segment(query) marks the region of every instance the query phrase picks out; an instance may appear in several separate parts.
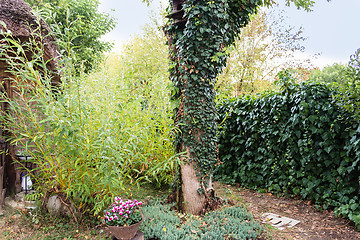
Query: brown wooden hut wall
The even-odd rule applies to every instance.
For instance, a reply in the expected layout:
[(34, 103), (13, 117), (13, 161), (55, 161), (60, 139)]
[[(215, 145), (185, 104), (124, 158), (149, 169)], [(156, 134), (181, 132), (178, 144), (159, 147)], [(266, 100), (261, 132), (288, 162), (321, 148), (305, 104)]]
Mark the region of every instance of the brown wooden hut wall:
[[(21, 191), (20, 170), (17, 170), (19, 164), (14, 164), (14, 160), (13, 158), (15, 155), (14, 146), (7, 142), (6, 137), (10, 134), (7, 130), (6, 132), (2, 126), (0, 129), (0, 192), (0, 210), (3, 203), (5, 195), (6, 189), (11, 190), (7, 193), (16, 193)], [(0, 91), (5, 92), (11, 98), (13, 94), (11, 90), (11, 75), (7, 72), (7, 68), (4, 62), (0, 61)], [(2, 102), (1, 105), (1, 110), (0, 114), (3, 114), (8, 111), (8, 107), (6, 103)]]
[[(47, 63), (47, 67), (53, 74), (52, 84), (55, 86), (60, 83), (60, 76), (57, 70), (59, 52), (59, 47), (57, 46), (55, 37), (51, 33), (49, 26), (41, 18), (39, 22), (29, 6), (22, 0), (0, 0), (0, 21), (3, 21), (6, 25), (8, 29), (4, 29), (2, 25), (0, 25), (0, 30), (5, 31), (10, 30), (15, 38), (19, 40), (23, 43), (35, 36), (31, 33), (35, 32), (44, 36), (42, 41), (44, 51), (43, 56)], [(0, 126), (0, 149), (5, 147), (8, 154), (0, 154), (0, 209), (2, 202), (2, 188), (6, 188), (7, 195), (21, 191), (21, 185), (20, 176), (21, 170), (18, 169), (19, 165), (14, 165), (15, 151), (15, 147), (5, 141), (5, 137), (12, 133), (4, 131), (4, 128)], [(9, 97), (17, 97), (12, 91), (11, 84), (11, 77), (7, 70), (6, 64), (0, 60), (0, 91), (6, 91)], [(0, 107), (4, 111), (8, 111), (8, 108), (6, 104), (2, 103)], [(41, 31), (36, 30), (40, 26)], [(32, 56), (27, 56), (29, 60)], [(31, 50), (28, 52), (31, 54)]]

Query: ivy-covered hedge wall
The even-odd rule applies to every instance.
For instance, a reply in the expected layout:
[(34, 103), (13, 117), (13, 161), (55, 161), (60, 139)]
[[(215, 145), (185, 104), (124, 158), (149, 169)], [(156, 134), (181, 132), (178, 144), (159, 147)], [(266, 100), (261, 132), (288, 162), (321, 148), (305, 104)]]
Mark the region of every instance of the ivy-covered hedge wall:
[(260, 97), (248, 97), (226, 100), (217, 107), (222, 121), (219, 143), (220, 159), (223, 163), (217, 170), (217, 177), (230, 183), (239, 183), (245, 187), (267, 189), (272, 192), (279, 192), (300, 196), (314, 201), (317, 206), (325, 209), (329, 207), (334, 208), (336, 214), (341, 214), (352, 219), (359, 227), (360, 223), (360, 207), (359, 203), (360, 189), (359, 185), (360, 161), (360, 123), (354, 116), (343, 107), (340, 101), (333, 97), (340, 94), (324, 85), (312, 83), (306, 83), (298, 85), (288, 83), (280, 93), (269, 93)]

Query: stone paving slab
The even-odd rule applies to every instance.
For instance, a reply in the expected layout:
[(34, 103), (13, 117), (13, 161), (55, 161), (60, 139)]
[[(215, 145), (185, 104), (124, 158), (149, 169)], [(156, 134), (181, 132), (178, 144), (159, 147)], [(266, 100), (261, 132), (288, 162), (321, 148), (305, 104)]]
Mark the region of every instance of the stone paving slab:
[(280, 230), (284, 230), (286, 227), (291, 228), (289, 227), (293, 227), (297, 224), (301, 222), (300, 221), (290, 218), (281, 216), (273, 213), (264, 213), (261, 218), (263, 223), (267, 223)]

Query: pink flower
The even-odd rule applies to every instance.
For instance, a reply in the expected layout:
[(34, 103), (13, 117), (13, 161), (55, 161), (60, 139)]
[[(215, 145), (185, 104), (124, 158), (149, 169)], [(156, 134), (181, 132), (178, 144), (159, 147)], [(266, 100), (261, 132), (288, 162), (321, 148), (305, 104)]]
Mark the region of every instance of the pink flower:
[(108, 215), (110, 215), (110, 212), (105, 213)]

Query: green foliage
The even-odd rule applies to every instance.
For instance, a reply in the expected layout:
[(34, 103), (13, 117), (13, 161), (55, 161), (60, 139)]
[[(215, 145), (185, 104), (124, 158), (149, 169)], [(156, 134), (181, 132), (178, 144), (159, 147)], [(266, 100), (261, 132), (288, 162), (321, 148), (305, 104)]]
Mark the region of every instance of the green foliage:
[[(285, 2), (287, 6), (290, 6), (291, 2), (294, 3), (295, 6), (299, 9), (303, 8), (305, 10), (309, 12), (310, 10), (311, 12), (311, 7), (313, 7), (313, 6), (315, 2), (316, 1), (310, 0), (286, 0), (286, 2)], [(332, 0), (326, 0), (329, 2)]]
[(225, 239), (256, 239), (261, 230), (260, 225), (254, 221), (252, 216), (247, 213), (245, 207), (230, 207), (207, 213), (205, 216), (201, 217), (196, 216), (179, 214), (172, 210), (170, 205), (163, 205), (155, 204), (155, 205), (143, 207), (142, 211), (146, 217), (146, 221), (140, 226), (140, 230), (143, 232), (147, 239), (173, 240), (208, 239), (220, 240)]
[(348, 65), (347, 76), (353, 79), (354, 84), (357, 85), (354, 87), (360, 88), (358, 85), (360, 84), (360, 49), (356, 49), (358, 50), (352, 55), (351, 54), (350, 60)]
[[(178, 157), (174, 155), (171, 135), (173, 131), (169, 101), (166, 86), (160, 81), (152, 83), (152, 88), (146, 93), (150, 96), (163, 96), (154, 98), (148, 97), (141, 91), (134, 91), (131, 79), (109, 76), (105, 70), (89, 76), (73, 77), (66, 62), (62, 63), (62, 85), (54, 89), (51, 79), (51, 73), (47, 71), (46, 64), (42, 58), (42, 46), (34, 42), (22, 46), (9, 36), (3, 40), (0, 56), (9, 64), (9, 71), (15, 76), (11, 79), (15, 93), (13, 99), (5, 94), (1, 95), (2, 102), (9, 104), (9, 112), (3, 112), (1, 120), (7, 130), (13, 134), (10, 140), (17, 148), (17, 152), (32, 156), (31, 161), (39, 167), (31, 172), (37, 189), (44, 196), (50, 191), (65, 193), (68, 199), (74, 203), (79, 212), (99, 213), (110, 204), (114, 196), (118, 196), (128, 191), (130, 186), (149, 180), (161, 185), (172, 181), (172, 174), (174, 167), (178, 162)], [(28, 62), (25, 49), (32, 49), (34, 58)]]
[[(298, 9), (303, 8), (307, 11), (311, 11), (310, 7), (312, 7), (315, 2), (316, 1), (308, 0), (286, 0), (286, 5), (289, 6), (292, 1), (294, 4)], [(331, 0), (327, 0), (329, 1)]]
[(282, 88), (280, 93), (269, 93), (257, 98), (249, 96), (225, 101), (218, 107), (223, 123), (219, 140), (220, 158), (223, 163), (219, 168), (217, 174), (219, 178), (231, 183), (238, 183), (251, 188), (262, 188), (277, 193), (283, 193), (300, 196), (314, 201), (316, 205), (322, 208), (335, 208), (337, 214), (341, 214), (349, 218), (359, 225), (358, 216), (360, 212), (359, 198), (360, 188), (359, 176), (360, 172), (360, 124), (351, 111), (343, 107), (341, 102), (332, 96), (339, 93), (325, 85), (317, 83), (302, 83), (297, 85), (289, 73), (285, 72), (279, 75)]
[(345, 76), (346, 66), (336, 63), (335, 64), (328, 66), (325, 67), (321, 70), (317, 69), (312, 71), (310, 77), (311, 81), (319, 82), (324, 83), (333, 83), (335, 82), (339, 84), (344, 84), (345, 80)]
[(347, 83), (344, 88), (344, 90), (348, 92), (352, 97), (356, 96), (360, 96), (360, 49), (358, 49), (352, 56), (351, 54), (350, 60), (346, 69), (345, 76), (347, 79)]
[[(349, 111), (352, 112), (357, 119), (360, 119), (360, 70), (359, 72), (360, 66), (360, 49), (359, 49), (352, 55), (351, 55), (349, 63), (341, 69), (341, 72), (332, 74), (332, 76), (336, 76), (337, 73), (342, 78), (341, 82), (334, 78), (332, 81), (332, 87), (339, 90), (339, 92), (333, 96), (341, 103), (340, 105)], [(326, 72), (325, 69), (322, 71)]]
[[(101, 38), (103, 35), (111, 31), (115, 26), (115, 20), (107, 14), (98, 12), (99, 0), (25, 0), (35, 9), (40, 10), (46, 21), (50, 26), (54, 32), (59, 42), (61, 49), (64, 50), (66, 55), (72, 57), (72, 63), (77, 71), (83, 69), (88, 72), (98, 65), (103, 59), (104, 52), (110, 50), (112, 45), (108, 42), (104, 42)], [(71, 49), (72, 53), (69, 52)]]

